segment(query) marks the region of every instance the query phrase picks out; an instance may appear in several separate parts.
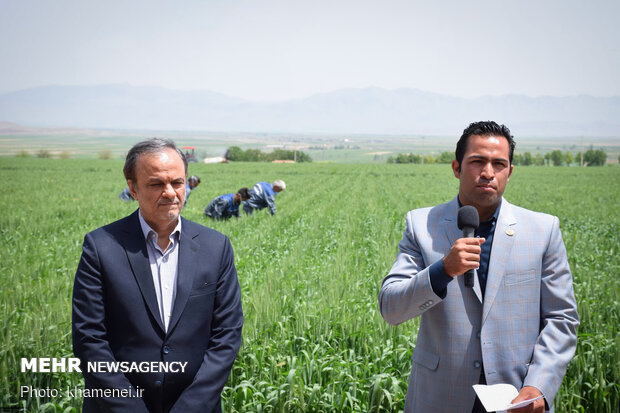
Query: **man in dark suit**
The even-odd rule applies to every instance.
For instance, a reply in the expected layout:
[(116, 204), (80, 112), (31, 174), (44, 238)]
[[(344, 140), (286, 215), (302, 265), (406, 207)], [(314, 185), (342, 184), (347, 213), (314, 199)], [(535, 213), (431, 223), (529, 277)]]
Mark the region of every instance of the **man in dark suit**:
[[(239, 288), (231, 244), (226, 236), (179, 216), (185, 199), (187, 163), (182, 152), (177, 149), (171, 140), (151, 139), (137, 144), (127, 154), (124, 171), (132, 196), (138, 201), (139, 209), (131, 215), (86, 235), (73, 289), (73, 349), (80, 361), (86, 388), (99, 397), (84, 397), (83, 412), (221, 412), (220, 396), (240, 346), (243, 320)], [(124, 369), (114, 372), (109, 366), (124, 361)]]

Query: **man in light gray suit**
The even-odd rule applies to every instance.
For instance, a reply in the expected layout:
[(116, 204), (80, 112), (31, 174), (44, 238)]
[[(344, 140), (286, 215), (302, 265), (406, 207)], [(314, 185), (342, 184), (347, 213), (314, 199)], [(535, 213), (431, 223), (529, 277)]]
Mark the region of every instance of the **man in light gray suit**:
[[(460, 182), (458, 196), (448, 203), (410, 211), (406, 218), (407, 224), (395, 263), (383, 282), (378, 299), (383, 319), (394, 326), (421, 315), (417, 342), (412, 354), (412, 368), (405, 405), (405, 412), (485, 412), (471, 386), (475, 384), (510, 383), (520, 390), (515, 402), (543, 395), (541, 399), (513, 412), (553, 412), (553, 401), (576, 347), (578, 318), (570, 271), (557, 217), (527, 210), (510, 204), (501, 196), (513, 170), (512, 160), (515, 144), (508, 127), (490, 121), (473, 123), (465, 130), (458, 143), (452, 167), (454, 175)], [(464, 238), (457, 226), (457, 212), (461, 205), (471, 205), (477, 209), (481, 222), (474, 238)], [(473, 288), (465, 286), (462, 274), (471, 269), (477, 269)]]

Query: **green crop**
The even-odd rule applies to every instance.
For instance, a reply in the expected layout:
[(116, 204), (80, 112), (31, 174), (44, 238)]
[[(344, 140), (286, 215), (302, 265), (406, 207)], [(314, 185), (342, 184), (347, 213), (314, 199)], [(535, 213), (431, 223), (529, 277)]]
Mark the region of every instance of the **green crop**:
[[(202, 184), (192, 193), (183, 215), (187, 218), (214, 228), (229, 236), (234, 247), (245, 316), (243, 344), (223, 393), (224, 412), (389, 412), (402, 410), (419, 320), (412, 320), (397, 327), (389, 327), (379, 315), (377, 297), (381, 282), (394, 261), (407, 210), (448, 201), (454, 197), (459, 186), (448, 165), (348, 165), (312, 164), (282, 165), (245, 163), (212, 165), (190, 164), (190, 174), (200, 175)], [(3, 242), (0, 251), (0, 332), (3, 345), (0, 349), (0, 411), (23, 408), (27, 411), (79, 411), (80, 401), (65, 397), (64, 388), (84, 385), (78, 373), (20, 373), (20, 357), (71, 357), (71, 291), (84, 233), (134, 212), (137, 203), (125, 204), (117, 198), (125, 184), (120, 160), (0, 159), (2, 182), (0, 232)], [(615, 412), (620, 410), (619, 261), (620, 167), (579, 168), (517, 167), (505, 194), (510, 203), (559, 216), (573, 274), (581, 321), (578, 348), (555, 402), (557, 412)], [(254, 185), (255, 181), (285, 179), (288, 189), (276, 197), (277, 215), (272, 218), (266, 210), (235, 220), (216, 222), (205, 219), (203, 209), (213, 197)], [(61, 397), (20, 398), (20, 386), (63, 389)]]

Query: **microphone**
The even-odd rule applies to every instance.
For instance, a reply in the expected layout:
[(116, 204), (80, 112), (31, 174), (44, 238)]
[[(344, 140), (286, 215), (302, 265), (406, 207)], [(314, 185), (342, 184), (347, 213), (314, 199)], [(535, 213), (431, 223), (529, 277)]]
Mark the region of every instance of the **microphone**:
[[(479, 226), (479, 216), (476, 208), (469, 205), (461, 207), (458, 211), (457, 224), (458, 228), (462, 230), (464, 239), (474, 237), (474, 232)], [(470, 269), (465, 272), (464, 277), (464, 283), (466, 287), (473, 287), (474, 283), (474, 269)]]

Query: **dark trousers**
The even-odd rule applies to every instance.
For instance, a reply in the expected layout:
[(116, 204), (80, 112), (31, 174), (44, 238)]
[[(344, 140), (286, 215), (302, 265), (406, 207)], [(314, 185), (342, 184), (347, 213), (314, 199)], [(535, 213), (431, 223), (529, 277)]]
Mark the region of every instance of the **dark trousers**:
[[(487, 413), (485, 409), (477, 396), (476, 396), (474, 405), (472, 411), (472, 413)], [(486, 380), (484, 372), (484, 368), (482, 368), (480, 377), (479, 382), (479, 384), (486, 384)], [(488, 413), (492, 413), (493, 412), (488, 412)]]
[(472, 411), (472, 413), (487, 413), (487, 412), (480, 401), (478, 397), (476, 396), (475, 402)]

